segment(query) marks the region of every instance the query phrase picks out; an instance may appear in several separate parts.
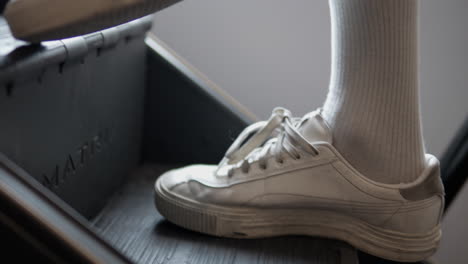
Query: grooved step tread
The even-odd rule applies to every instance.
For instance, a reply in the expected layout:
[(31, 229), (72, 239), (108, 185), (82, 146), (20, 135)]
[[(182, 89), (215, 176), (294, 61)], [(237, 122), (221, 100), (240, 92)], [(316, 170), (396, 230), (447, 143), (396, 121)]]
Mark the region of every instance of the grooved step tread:
[(191, 263), (195, 264), (218, 263), (309, 263), (319, 264), (344, 263), (358, 263), (355, 251), (342, 242), (318, 238), (294, 236), (264, 239), (246, 240), (219, 238), (213, 237), (182, 229), (166, 221), (155, 209), (153, 202), (153, 188), (155, 179), (165, 171), (176, 166), (162, 165), (144, 165), (132, 174), (122, 188), (114, 196), (103, 211), (94, 219), (93, 224), (97, 230), (107, 241), (120, 250), (133, 261), (137, 263)]

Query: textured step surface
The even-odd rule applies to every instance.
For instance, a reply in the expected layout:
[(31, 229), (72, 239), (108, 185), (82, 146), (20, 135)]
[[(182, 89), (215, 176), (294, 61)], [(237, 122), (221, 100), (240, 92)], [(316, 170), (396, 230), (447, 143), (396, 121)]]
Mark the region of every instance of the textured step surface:
[(307, 237), (284, 237), (269, 239), (243, 240), (218, 238), (204, 235), (182, 229), (166, 221), (155, 209), (153, 202), (153, 184), (158, 175), (171, 168), (171, 166), (163, 165), (147, 165), (140, 168), (131, 176), (123, 187), (113, 198), (93, 223), (103, 237), (130, 258), (137, 263), (241, 263), (314, 263), (318, 264), (341, 263), (357, 263), (356, 252), (345, 244), (338, 241)]

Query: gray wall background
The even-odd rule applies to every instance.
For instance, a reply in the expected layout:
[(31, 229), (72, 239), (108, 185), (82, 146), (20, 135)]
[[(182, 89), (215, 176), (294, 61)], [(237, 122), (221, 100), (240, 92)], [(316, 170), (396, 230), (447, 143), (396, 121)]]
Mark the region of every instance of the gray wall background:
[[(153, 30), (158, 37), (262, 119), (267, 118), (275, 106), (285, 106), (298, 116), (321, 106), (327, 93), (330, 68), (330, 27), (328, 1), (294, 0), (289, 1), (279, 0), (187, 0), (157, 14)], [(420, 54), (421, 94), (424, 134), (428, 151), (440, 157), (468, 113), (468, 33), (468, 0), (420, 0)], [(468, 187), (465, 187), (464, 193), (444, 221), (445, 236), (437, 257), (443, 263), (461, 263), (468, 260), (468, 243), (464, 242), (468, 235)]]

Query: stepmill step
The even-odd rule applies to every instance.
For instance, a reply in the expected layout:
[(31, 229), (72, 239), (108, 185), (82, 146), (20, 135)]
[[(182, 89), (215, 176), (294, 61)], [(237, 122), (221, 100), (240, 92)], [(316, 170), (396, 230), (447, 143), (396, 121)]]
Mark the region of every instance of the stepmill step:
[(153, 187), (155, 179), (166, 170), (177, 166), (159, 165), (145, 165), (136, 170), (127, 180), (122, 189), (117, 192), (104, 209), (93, 221), (94, 226), (105, 239), (136, 263), (191, 263), (195, 264), (216, 263), (305, 263), (327, 264), (336, 263), (357, 263), (356, 251), (342, 242), (318, 238), (293, 236), (268, 239), (260, 239), (248, 240), (217, 238), (185, 230), (166, 221), (155, 209), (153, 201)]

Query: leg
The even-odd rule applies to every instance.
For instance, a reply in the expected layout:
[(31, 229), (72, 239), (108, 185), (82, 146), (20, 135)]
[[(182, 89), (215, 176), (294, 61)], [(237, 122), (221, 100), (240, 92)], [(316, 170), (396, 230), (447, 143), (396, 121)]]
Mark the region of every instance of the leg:
[(324, 116), (332, 128), (335, 146), (349, 162), (365, 175), (373, 180), (386, 183), (400, 183), (414, 181), (424, 168), (425, 161), (419, 109), (418, 88), (418, 49), (417, 44), (418, 32), (417, 18), (418, 0), (330, 0), (332, 27), (332, 70), (329, 94), (324, 105)]

